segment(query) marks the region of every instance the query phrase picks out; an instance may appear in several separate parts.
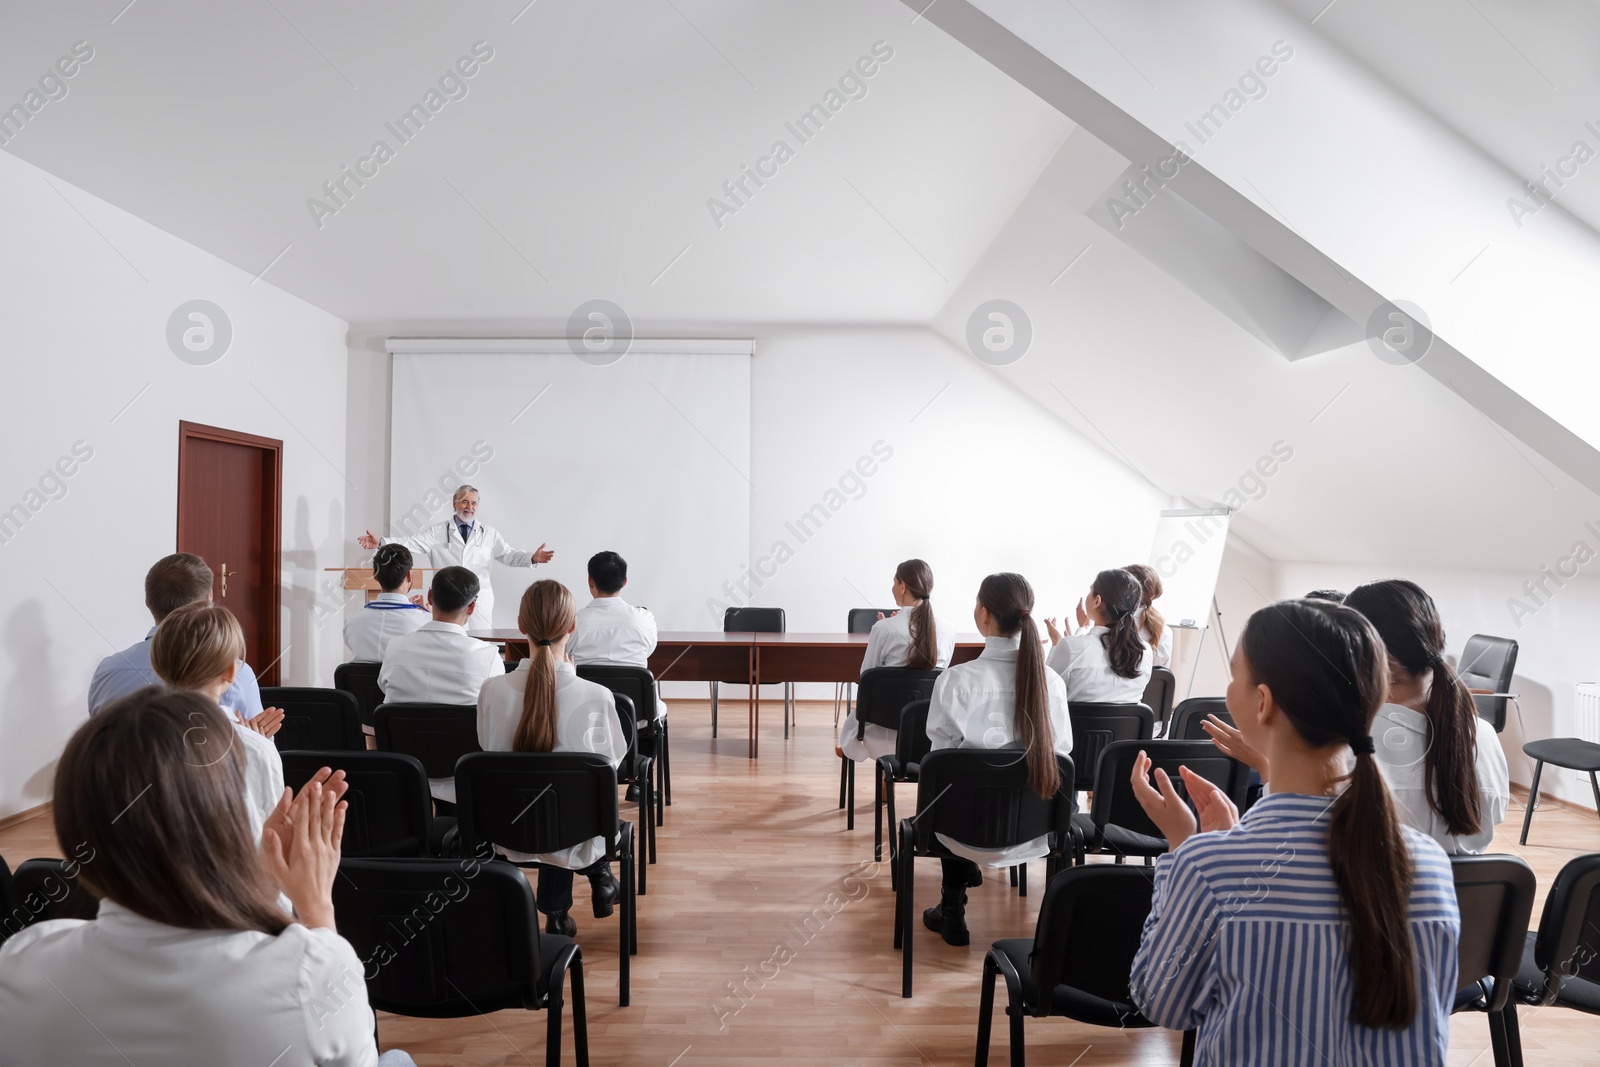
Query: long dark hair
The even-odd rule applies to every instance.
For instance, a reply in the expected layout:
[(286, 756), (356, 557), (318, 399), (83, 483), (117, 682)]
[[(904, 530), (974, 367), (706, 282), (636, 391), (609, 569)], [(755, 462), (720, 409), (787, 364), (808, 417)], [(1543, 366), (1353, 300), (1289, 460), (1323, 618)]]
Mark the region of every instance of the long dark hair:
[(1328, 858), (1350, 930), (1349, 947), (1353, 994), (1352, 1021), (1371, 1028), (1404, 1029), (1418, 1011), (1414, 946), (1408, 920), (1408, 901), (1414, 878), (1413, 862), (1388, 790), (1371, 750), (1370, 729), (1387, 693), (1388, 673), (1383, 641), (1362, 614), (1332, 602), (1286, 599), (1255, 612), (1247, 622), (1239, 645), (1251, 681), (1266, 688), (1305, 743), (1315, 749), (1350, 743), (1356, 758), (1346, 786), (1331, 803), (1327, 840)]
[(534, 582), (525, 591), (519, 605), (518, 626), (529, 639), (531, 663), (525, 685), (523, 710), (513, 737), (513, 750), (520, 752), (553, 752), (558, 740), (557, 719), (557, 659), (553, 645), (573, 630), (575, 610), (570, 592), (558, 581), (546, 579)]
[(80, 875), (91, 890), (150, 920), (182, 929), (281, 933), (291, 921), (281, 908), (250, 828), (245, 799), (244, 755), (233, 728), (213, 701), (195, 692), (150, 686), (111, 703), (82, 725), (67, 743), (55, 775), (52, 810), (58, 839), (64, 846), (93, 850)]
[(1480, 831), (1479, 783), (1476, 766), (1476, 709), (1468, 689), (1443, 656), (1444, 634), (1434, 601), (1419, 586), (1406, 580), (1392, 579), (1362, 584), (1347, 595), (1345, 604), (1361, 613), (1374, 625), (1391, 657), (1412, 677), (1431, 670), (1432, 678), (1424, 713), (1429, 722), (1430, 736), (1424, 759), (1428, 806), (1444, 820), (1451, 834), (1470, 835)]
[(1125, 678), (1139, 677), (1146, 646), (1139, 634), (1143, 588), (1138, 579), (1126, 569), (1111, 569), (1099, 572), (1091, 587), (1091, 592), (1100, 597), (1107, 617), (1108, 632), (1100, 636), (1107, 653), (1113, 673)]
[(936, 667), (938, 659), (936, 626), (929, 598), (933, 587), (933, 577), (931, 567), (919, 558), (901, 562), (895, 573), (895, 579), (904, 585), (909, 595), (918, 601), (909, 618), (909, 629), (911, 646), (906, 666), (919, 669), (932, 669)]
[(1030, 786), (1037, 795), (1047, 798), (1055, 794), (1060, 784), (1053, 732), (1050, 720), (1044, 659), (1037, 627), (1031, 615), (1034, 604), (1033, 589), (1021, 574), (1005, 572), (988, 575), (980, 585), (976, 600), (993, 616), (1002, 635), (1020, 639), (1015, 688), (1016, 696), (1014, 727), (1017, 739), (1025, 747)]
[(1160, 611), (1154, 607), (1154, 601), (1163, 595), (1164, 587), (1159, 575), (1155, 569), (1145, 564), (1132, 564), (1121, 568), (1133, 576), (1140, 583), (1142, 594), (1141, 603), (1143, 615), (1143, 624), (1149, 635), (1149, 644), (1152, 649), (1158, 644), (1166, 628), (1164, 617)]

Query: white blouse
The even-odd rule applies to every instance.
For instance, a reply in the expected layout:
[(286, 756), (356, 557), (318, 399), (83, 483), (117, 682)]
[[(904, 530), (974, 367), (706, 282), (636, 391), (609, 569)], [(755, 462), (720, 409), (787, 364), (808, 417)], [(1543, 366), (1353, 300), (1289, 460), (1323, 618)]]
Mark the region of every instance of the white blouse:
[(254, 1064), (260, 1067), (371, 1067), (379, 1062), (361, 962), (351, 945), (334, 931), (290, 924), (282, 933), (197, 931), (160, 924), (104, 899), (96, 920), (55, 920), (32, 925), (0, 946), (0, 1062), (9, 1067), (64, 1064), (124, 1067), (128, 1064)]
[(1111, 667), (1101, 636), (1109, 632), (1107, 627), (1096, 625), (1085, 633), (1065, 636), (1050, 650), (1047, 660), (1048, 667), (1063, 678), (1070, 702), (1121, 703), (1136, 703), (1141, 702), (1153, 668), (1152, 654), (1148, 646), (1144, 649), (1138, 675), (1130, 679), (1117, 674)]
[(224, 708), (223, 713), (232, 723), (233, 737), (243, 747), (247, 812), (253, 839), (259, 842), (265, 821), (277, 807), (285, 786), (282, 759), (273, 741), (235, 720), (232, 710)]
[[(947, 669), (934, 685), (926, 730), (933, 750), (952, 748), (995, 749), (1015, 745), (1016, 672), (1020, 638), (986, 637), (984, 649), (977, 659)], [(1044, 836), (1009, 848), (994, 850), (972, 848), (939, 834), (938, 839), (952, 852), (980, 864), (994, 867), (1009, 866), (1048, 855), (1048, 839)], [(1066, 688), (1059, 676), (1047, 670), (1045, 674), (1050, 722), (1056, 754), (1071, 756), (1072, 730), (1068, 714)]]
[(1151, 646), (1148, 626), (1141, 626), (1140, 638), (1152, 652), (1152, 666), (1168, 667), (1170, 670), (1173, 646), (1173, 631), (1170, 623), (1163, 627), (1160, 640)]
[[(876, 621), (870, 632), (861, 672), (881, 667), (906, 667), (911, 653), (910, 617), (913, 608), (903, 608), (895, 614)], [(838, 743), (847, 758), (858, 761), (867, 760), (894, 754), (897, 730), (870, 724), (866, 725), (862, 738), (857, 739), (858, 723), (853, 708), (841, 723)], [(941, 669), (949, 666), (955, 646), (955, 629), (948, 621), (934, 615), (936, 666)]]
[[(591, 752), (605, 757), (616, 768), (626, 755), (627, 743), (616, 714), (614, 696), (607, 687), (577, 677), (573, 664), (563, 661), (557, 664), (557, 733), (556, 752)], [(521, 715), (532, 661), (524, 658), (513, 672), (492, 678), (483, 684), (478, 700), (477, 732), (481, 748), (490, 752), (510, 752)], [(604, 838), (595, 837), (570, 848), (547, 854), (527, 854), (501, 849), (501, 853), (514, 862), (536, 862), (578, 870), (589, 866), (601, 859), (606, 852)]]
[(1472, 720), (1476, 727), (1475, 764), (1479, 786), (1480, 832), (1474, 835), (1451, 835), (1444, 820), (1428, 803), (1425, 753), (1428, 749), (1431, 727), (1424, 714), (1397, 704), (1385, 704), (1375, 717), (1371, 732), (1381, 773), (1389, 787), (1402, 822), (1434, 838), (1448, 854), (1478, 854), (1484, 852), (1493, 840), (1495, 827), (1503, 820), (1510, 802), (1509, 773), (1505, 754), (1492, 725), (1475, 714)]

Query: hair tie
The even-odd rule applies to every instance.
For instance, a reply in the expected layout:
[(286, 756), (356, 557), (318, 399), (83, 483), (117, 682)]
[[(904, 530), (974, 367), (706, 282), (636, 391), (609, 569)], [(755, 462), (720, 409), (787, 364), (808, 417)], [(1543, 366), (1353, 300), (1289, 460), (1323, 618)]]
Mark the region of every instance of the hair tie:
[(1375, 754), (1375, 741), (1370, 735), (1363, 735), (1359, 737), (1349, 739), (1349, 744), (1353, 753), (1358, 756)]
[(551, 646), (553, 642), (548, 639), (541, 639), (536, 642), (536, 644), (541, 647), (547, 647)]
[(1444, 662), (1444, 657), (1438, 652), (1428, 652), (1425, 657), (1425, 662), (1428, 667), (1432, 668), (1436, 668)]

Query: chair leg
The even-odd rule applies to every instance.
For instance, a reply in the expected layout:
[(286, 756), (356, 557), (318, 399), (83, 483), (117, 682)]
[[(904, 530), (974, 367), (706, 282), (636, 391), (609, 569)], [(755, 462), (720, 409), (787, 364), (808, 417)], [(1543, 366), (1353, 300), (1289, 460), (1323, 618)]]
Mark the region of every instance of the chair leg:
[(623, 822), (621, 826), (621, 862), (623, 883), (621, 887), (619, 938), (619, 1006), (629, 1006), (630, 996), (630, 923), (633, 915), (634, 897), (634, 854), (633, 829), (631, 823)]
[(547, 995), (545, 1007), (547, 1027), (546, 1052), (546, 1067), (560, 1067), (563, 1004), (562, 999), (562, 988), (564, 977), (558, 969)]
[(1008, 982), (1008, 991), (1011, 995), (1007, 1011), (1009, 1027), (1010, 1051), (1010, 1067), (1025, 1067), (1025, 1047), (1024, 1024), (1026, 1013), (1021, 1002), (1021, 996), (1010, 989)]
[(1193, 1028), (1184, 1032), (1180, 1057), (1180, 1067), (1192, 1067), (1196, 1049), (1196, 1032)]
[(1522, 1049), (1520, 1039), (1520, 1025), (1518, 1021), (1516, 1010), (1516, 996), (1514, 993), (1503, 1010), (1503, 1023), (1505, 1031), (1507, 1048), (1512, 1067), (1523, 1067)]
[(874, 761), (873, 765), (874, 779), (875, 844), (874, 851), (874, 862), (882, 861), (884, 785), (882, 771)]
[(711, 735), (714, 740), (718, 735), (718, 683), (714, 681), (710, 683), (711, 717)]
[(1017, 869), (1017, 880), (1019, 897), (1027, 898), (1028, 884), (1028, 868), (1026, 864), (1020, 864)]
[(841, 757), (840, 772), (839, 801), (838, 806), (840, 810), (845, 809), (846, 805), (847, 765), (850, 762), (847, 757)]
[(1521, 845), (1526, 845), (1532, 817), (1537, 800), (1540, 780), (1542, 773), (1543, 761), (1536, 761), (1534, 774), (1530, 788), (1523, 828), (1520, 840)]
[(1015, 889), (1018, 885), (1018, 869), (1016, 865), (1009, 866), (1009, 886)]
[(569, 975), (571, 982), (572, 1016), (577, 1067), (589, 1067), (587, 1024), (583, 980), (581, 950), (574, 954), (569, 967)]
[(913, 922), (914, 916), (914, 831), (909, 823), (901, 828), (900, 860), (902, 865), (897, 902), (900, 912), (900, 923), (902, 930), (902, 998), (912, 998), (913, 948), (915, 939)]
[(992, 957), (986, 953), (984, 961), (974, 1067), (987, 1067), (989, 1049), (991, 1041), (992, 1017), (995, 987), (998, 970)]
[(1594, 795), (1596, 806), (1597, 814), (1600, 814), (1600, 781), (1597, 781), (1595, 772), (1590, 772), (1591, 785)]
[(847, 760), (847, 778), (848, 782), (847, 809), (847, 830), (854, 830), (855, 802), (855, 760)]
[(790, 684), (784, 682), (783, 696), (784, 736), (786, 740), (790, 738), (791, 704), (789, 696), (790, 690)]
[(1512, 1067), (1517, 1062), (1512, 1056), (1505, 1013), (1514, 1011), (1513, 1003), (1515, 995), (1507, 1002), (1507, 1008), (1500, 1012), (1491, 1012), (1488, 1016), (1488, 1021), (1495, 1067)]

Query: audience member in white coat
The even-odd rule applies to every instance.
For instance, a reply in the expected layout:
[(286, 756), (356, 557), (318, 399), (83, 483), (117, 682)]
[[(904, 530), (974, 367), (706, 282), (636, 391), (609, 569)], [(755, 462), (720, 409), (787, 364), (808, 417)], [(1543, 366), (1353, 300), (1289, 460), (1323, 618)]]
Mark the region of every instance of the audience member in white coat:
[(158, 676), (171, 688), (197, 691), (219, 707), (231, 727), (214, 735), (196, 733), (193, 741), (198, 751), (203, 747), (209, 758), (221, 759), (236, 747), (243, 757), (244, 794), (251, 831), (257, 837), (277, 805), (284, 788), (282, 760), (271, 738), (282, 725), (283, 711), (271, 707), (247, 721), (239, 710), (219, 703), (233, 684), (246, 645), (238, 620), (225, 608), (208, 604), (194, 604), (166, 615), (150, 642), (150, 664)]
[[(626, 561), (615, 551), (601, 551), (588, 560), (588, 585), (593, 599), (576, 613), (576, 628), (568, 644), (567, 652), (575, 665), (631, 666), (645, 668), (657, 644), (657, 623), (649, 609), (628, 604), (620, 595), (628, 580)], [(654, 715), (657, 720), (665, 717), (666, 707), (657, 692)]]
[[(433, 619), (408, 635), (390, 642), (378, 679), (386, 703), (432, 703), (473, 707), (485, 680), (504, 673), (505, 667), (495, 645), (468, 635), (467, 623), (473, 614), (479, 588), (477, 576), (464, 567), (451, 566), (437, 571), (433, 579), (428, 597)], [(454, 777), (430, 779), (430, 790), (435, 800), (453, 805), (456, 799)]]
[(1047, 661), (1049, 667), (1064, 679), (1070, 702), (1135, 703), (1141, 701), (1152, 670), (1152, 654), (1140, 636), (1143, 589), (1137, 579), (1125, 569), (1112, 569), (1098, 573), (1086, 598), (1078, 605), (1079, 616), (1094, 624), (1087, 632), (1062, 636), (1054, 618), (1045, 621), (1053, 647)]
[[(934, 614), (930, 600), (933, 584), (932, 568), (919, 558), (900, 563), (891, 586), (894, 602), (901, 609), (887, 618), (880, 616), (871, 629), (860, 673), (880, 667), (907, 667), (924, 670), (948, 668), (954, 651), (955, 627)], [(841, 724), (836, 754), (859, 762), (894, 753), (898, 730), (871, 724), (861, 728), (853, 708)]]
[(1173, 643), (1172, 633), (1161, 612), (1154, 607), (1154, 602), (1164, 594), (1164, 588), (1159, 575), (1154, 568), (1144, 564), (1133, 564), (1123, 568), (1140, 583), (1142, 592), (1140, 637), (1152, 653), (1152, 665), (1170, 669)]
[(413, 632), (429, 620), (429, 612), (419, 601), (407, 596), (413, 560), (411, 553), (403, 544), (387, 544), (378, 549), (373, 560), (374, 577), (383, 591), (344, 621), (343, 631), (345, 644), (351, 651), (351, 660), (361, 662), (382, 662), (387, 645), (394, 639)]
[(426, 558), (432, 567), (464, 566), (476, 575), (480, 583), (479, 609), (468, 628), (474, 630), (493, 629), (493, 591), (491, 581), (491, 563), (497, 561), (510, 567), (529, 567), (550, 561), (554, 553), (543, 545), (530, 552), (514, 548), (494, 527), (475, 521), (478, 493), (474, 486), (464, 485), (455, 490), (452, 501), (454, 510), (452, 518), (434, 524), (416, 535), (400, 538), (380, 538), (367, 531), (357, 540), (361, 547), (371, 550), (390, 543), (402, 544), (418, 557)]
[[(478, 738), (482, 750), (506, 752), (588, 752), (600, 755), (617, 767), (626, 754), (627, 744), (616, 715), (614, 697), (608, 688), (578, 677), (566, 651), (576, 618), (571, 593), (557, 581), (543, 580), (531, 584), (520, 601), (517, 627), (529, 638), (530, 654), (513, 672), (488, 680), (478, 697)], [(621, 891), (605, 857), (605, 839), (597, 837), (556, 853), (528, 855), (501, 849), (510, 860), (555, 865), (538, 869), (536, 908), (546, 915), (546, 932), (574, 936), (577, 925), (570, 915), (573, 870), (585, 874), (590, 879), (593, 914), (600, 919), (611, 914)]]
[[(378, 1055), (360, 957), (336, 931), (330, 889), (337, 874), (345, 809), (342, 776), (320, 771), (291, 802), (286, 791), (258, 846), (242, 800), (245, 766), (237, 746), (214, 753), (216, 736), (232, 730), (211, 700), (197, 693), (148, 687), (108, 705), (69, 740), (56, 773), (52, 810), (58, 835), (82, 861), (72, 874), (102, 900), (97, 919), (36, 922), (9, 939), (0, 951), (0, 1031), (5, 1034), (4, 1062), (12, 1067), (63, 1064), (122, 1064), (126, 1055), (147, 1064), (273, 1064), (277, 1067), (396, 1067), (413, 1063), (403, 1051)], [(298, 922), (274, 902), (280, 891), (293, 901)]]
[[(973, 614), (986, 646), (977, 659), (946, 669), (934, 686), (926, 727), (932, 748), (1022, 748), (1028, 767), (1030, 787), (1041, 797), (1053, 797), (1060, 785), (1056, 756), (1071, 754), (1072, 738), (1065, 688), (1060, 677), (1045, 668), (1040, 638), (1031, 614), (1035, 595), (1025, 578), (1012, 572), (986, 576), (980, 587)], [(981, 850), (938, 834), (940, 842), (958, 857), (943, 859), (941, 904), (923, 912), (924, 925), (940, 934), (949, 945), (967, 945), (970, 939), (964, 916), (966, 888), (982, 881), (977, 866), (1007, 867), (1048, 855), (1048, 839), (1043, 837), (1003, 850)]]

